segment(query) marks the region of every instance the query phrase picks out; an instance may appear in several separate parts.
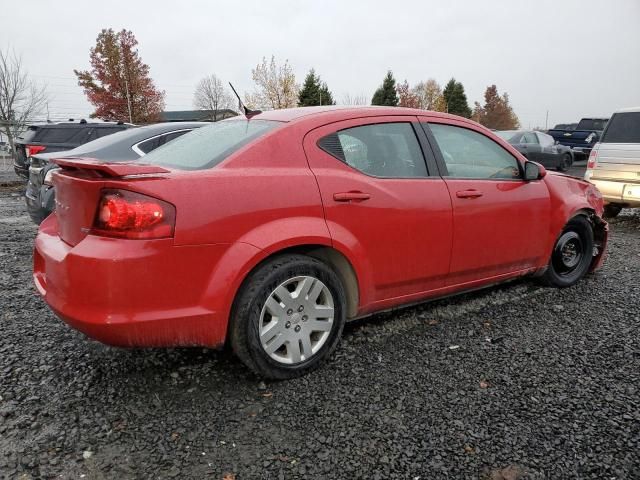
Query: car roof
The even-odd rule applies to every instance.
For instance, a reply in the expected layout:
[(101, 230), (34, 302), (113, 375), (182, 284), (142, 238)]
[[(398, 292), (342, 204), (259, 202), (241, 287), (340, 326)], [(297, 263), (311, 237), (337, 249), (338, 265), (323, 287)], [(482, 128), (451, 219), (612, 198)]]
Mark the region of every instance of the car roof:
[(640, 106), (638, 107), (630, 107), (617, 110), (616, 111), (615, 113), (623, 113), (640, 112)]
[(372, 106), (355, 106), (333, 105), (329, 106), (303, 107), (265, 111), (250, 118), (266, 120), (272, 120), (284, 122), (292, 122), (312, 117), (316, 118), (323, 117), (332, 117), (331, 121), (338, 121), (342, 119), (353, 118), (354, 114), (361, 116), (388, 116), (406, 115), (410, 116), (423, 115), (466, 121), (470, 123), (474, 123), (469, 120), (453, 115), (445, 113), (402, 107)]
[(161, 123), (132, 128), (108, 135), (89, 142), (67, 151), (38, 154), (34, 156), (41, 159), (49, 159), (78, 156), (89, 157), (94, 155), (101, 160), (113, 159), (124, 160), (135, 159), (139, 157), (131, 149), (132, 146), (145, 140), (155, 136), (170, 132), (197, 128), (211, 124), (211, 122), (165, 122)]

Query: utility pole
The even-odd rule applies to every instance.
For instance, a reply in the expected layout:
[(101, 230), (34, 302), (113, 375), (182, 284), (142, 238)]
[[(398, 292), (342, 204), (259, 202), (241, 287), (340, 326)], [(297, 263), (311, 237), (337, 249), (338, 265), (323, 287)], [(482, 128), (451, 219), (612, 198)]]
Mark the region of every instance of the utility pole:
[(320, 89), (319, 94), (319, 104), (321, 107), (322, 103), (322, 92)]
[(545, 126), (545, 130), (548, 130), (548, 120), (549, 112), (547, 109), (546, 113)]
[(132, 120), (131, 105), (129, 89), (128, 82), (127, 78), (125, 76), (125, 82), (127, 101), (128, 107), (129, 123), (133, 123)]

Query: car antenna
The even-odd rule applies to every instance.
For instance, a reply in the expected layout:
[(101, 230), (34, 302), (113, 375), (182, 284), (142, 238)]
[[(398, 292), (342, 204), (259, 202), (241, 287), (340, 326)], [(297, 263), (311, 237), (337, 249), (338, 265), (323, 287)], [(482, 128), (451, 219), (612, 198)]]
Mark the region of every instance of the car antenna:
[(252, 110), (245, 106), (240, 97), (231, 83), (230, 81), (229, 84), (235, 95), (238, 99), (239, 103), (239, 107), (244, 113), (247, 118), (250, 118), (263, 112), (260, 110)]

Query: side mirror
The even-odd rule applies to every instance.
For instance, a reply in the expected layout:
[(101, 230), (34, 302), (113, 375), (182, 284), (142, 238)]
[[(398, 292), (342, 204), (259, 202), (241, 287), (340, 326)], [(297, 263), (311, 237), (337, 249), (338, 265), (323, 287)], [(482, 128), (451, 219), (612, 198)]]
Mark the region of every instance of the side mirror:
[(527, 161), (525, 164), (525, 180), (528, 181), (538, 180), (544, 177), (547, 173), (545, 168), (541, 165), (535, 162)]

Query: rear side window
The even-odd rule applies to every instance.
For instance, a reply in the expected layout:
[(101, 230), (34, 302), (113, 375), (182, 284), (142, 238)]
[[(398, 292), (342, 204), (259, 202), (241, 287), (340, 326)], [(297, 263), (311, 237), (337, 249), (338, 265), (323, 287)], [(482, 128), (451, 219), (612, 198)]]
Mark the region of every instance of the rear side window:
[(604, 143), (636, 143), (640, 144), (640, 112), (615, 113), (608, 124), (601, 141)]
[(577, 124), (576, 130), (596, 130), (603, 131), (607, 123), (607, 119), (583, 119)]
[(127, 129), (124, 127), (112, 127), (110, 128), (95, 128), (94, 130), (94, 134), (93, 138), (99, 138), (113, 134)]
[(174, 132), (164, 135), (164, 143), (167, 143), (180, 137), (185, 134), (190, 130), (186, 131), (182, 131)]
[(519, 163), (512, 155), (491, 139), (479, 133), (469, 129), (449, 125), (437, 124), (429, 124), (428, 126), (431, 130), (441, 153), (448, 172), (448, 177), (461, 178), (488, 179), (517, 179), (521, 178)]
[(541, 145), (545, 147), (549, 147), (554, 146), (555, 142), (554, 138), (547, 134), (539, 132), (537, 132), (537, 136), (539, 137)]
[(37, 142), (54, 144), (57, 143), (63, 143), (80, 144), (84, 143), (88, 140), (91, 129), (86, 127), (82, 127), (72, 128), (67, 127), (65, 128), (44, 128), (40, 129), (36, 140)]
[(283, 123), (277, 121), (242, 119), (222, 121), (196, 129), (156, 149), (144, 158), (144, 163), (146, 163), (184, 170), (199, 170), (213, 167), (242, 147), (259, 138)]
[(160, 146), (161, 138), (162, 137), (156, 137), (142, 142), (137, 145), (138, 149), (142, 151), (142, 152), (146, 154), (156, 149)]
[(428, 177), (425, 161), (418, 140), (410, 123), (385, 123), (349, 128), (329, 135), (319, 140), (318, 145), (323, 150), (352, 167), (370, 176), (390, 178)]

